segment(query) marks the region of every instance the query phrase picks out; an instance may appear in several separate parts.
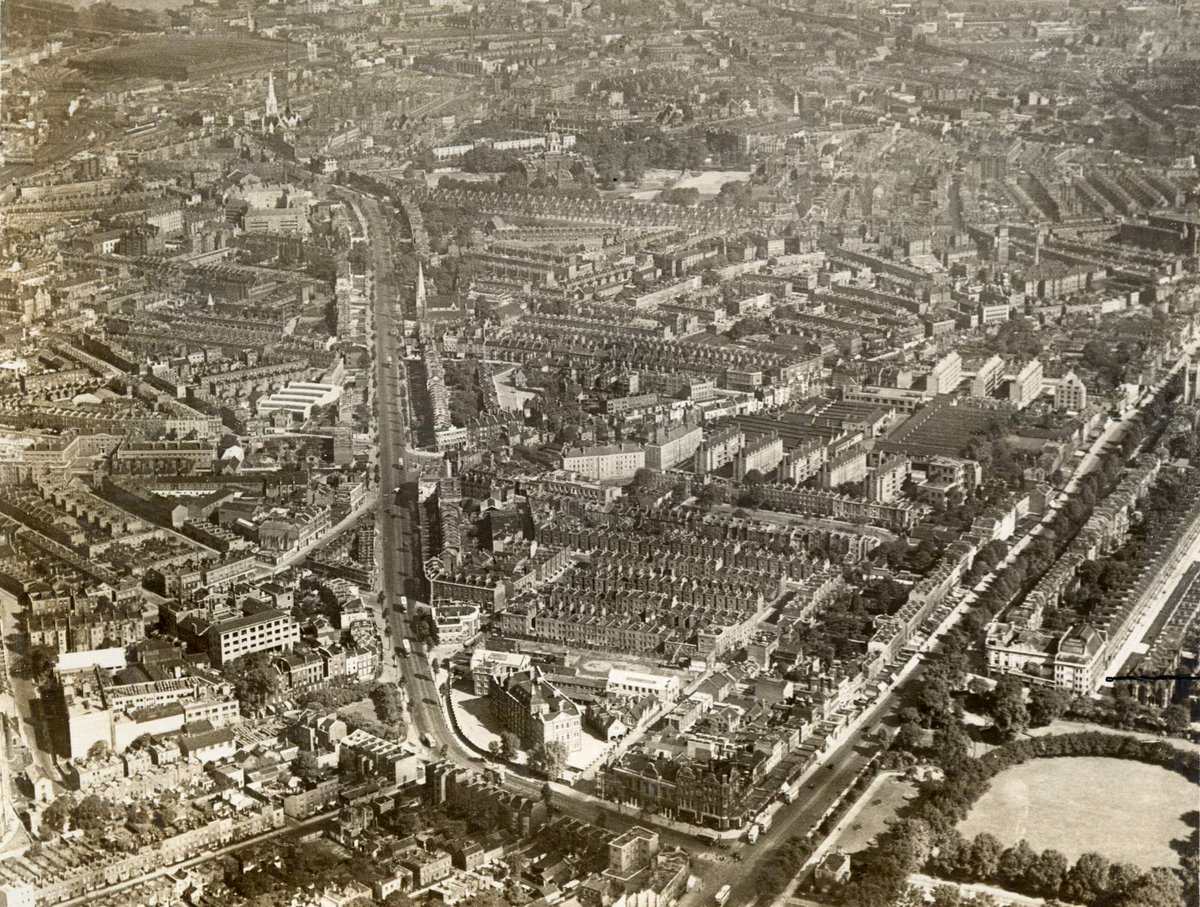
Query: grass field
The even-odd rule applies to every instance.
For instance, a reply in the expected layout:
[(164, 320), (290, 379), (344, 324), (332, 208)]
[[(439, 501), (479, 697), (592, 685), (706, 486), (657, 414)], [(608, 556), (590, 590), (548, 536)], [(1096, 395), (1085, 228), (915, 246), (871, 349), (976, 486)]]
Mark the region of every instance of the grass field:
[(1184, 778), (1165, 769), (1126, 760), (1094, 757), (1041, 758), (1007, 769), (994, 778), (987, 793), (978, 801), (959, 830), (968, 837), (987, 831), (1009, 846), (1024, 837), (1035, 850), (1057, 849), (1073, 862), (1082, 852), (1095, 851), (1113, 860), (1129, 862), (1145, 868), (1179, 865), (1179, 857), (1169, 844), (1189, 834), (1181, 816), (1197, 807), (1196, 791)]
[(836, 840), (836, 847), (846, 853), (855, 853), (866, 849), (889, 827), (905, 804), (916, 796), (917, 786), (914, 782), (900, 778), (890, 778), (881, 784), (872, 794), (859, 813), (849, 820), (849, 824)]
[(109, 79), (137, 77), (182, 81), (188, 79), (257, 68), (264, 69), (273, 62), (282, 62), (285, 52), (283, 43), (257, 39), (169, 34), (137, 38), (121, 45), (110, 47), (71, 61), (71, 65), (94, 77)]

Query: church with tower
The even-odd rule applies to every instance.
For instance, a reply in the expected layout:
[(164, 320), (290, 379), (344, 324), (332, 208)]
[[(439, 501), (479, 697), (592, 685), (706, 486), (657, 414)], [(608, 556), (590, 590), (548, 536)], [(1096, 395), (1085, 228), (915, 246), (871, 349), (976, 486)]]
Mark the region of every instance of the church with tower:
[(300, 117), (291, 110), (290, 103), (285, 103), (284, 108), (281, 112), (275, 89), (274, 75), (272, 71), (268, 76), (267, 94), (264, 105), (264, 110), (260, 125), (262, 133), (266, 135), (274, 135), (277, 131), (284, 132), (294, 129), (300, 122)]

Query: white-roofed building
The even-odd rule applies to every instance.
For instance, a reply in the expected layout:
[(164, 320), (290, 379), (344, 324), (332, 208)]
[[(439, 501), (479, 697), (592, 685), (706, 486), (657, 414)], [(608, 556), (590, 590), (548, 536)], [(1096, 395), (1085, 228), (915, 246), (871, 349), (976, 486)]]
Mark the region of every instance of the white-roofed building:
[(308, 382), (292, 382), (282, 389), (258, 400), (258, 411), (260, 415), (276, 412), (289, 412), (303, 419), (309, 419), (314, 408), (330, 405), (338, 400), (341, 394), (341, 387), (337, 385)]

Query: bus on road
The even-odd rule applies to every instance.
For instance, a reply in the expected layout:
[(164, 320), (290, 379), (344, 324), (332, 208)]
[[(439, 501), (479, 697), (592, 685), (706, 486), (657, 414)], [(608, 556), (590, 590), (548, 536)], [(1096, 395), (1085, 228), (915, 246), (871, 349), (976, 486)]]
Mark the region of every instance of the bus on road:
[(715, 903), (723, 907), (729, 899), (731, 891), (731, 886), (726, 883), (716, 894), (715, 899)]

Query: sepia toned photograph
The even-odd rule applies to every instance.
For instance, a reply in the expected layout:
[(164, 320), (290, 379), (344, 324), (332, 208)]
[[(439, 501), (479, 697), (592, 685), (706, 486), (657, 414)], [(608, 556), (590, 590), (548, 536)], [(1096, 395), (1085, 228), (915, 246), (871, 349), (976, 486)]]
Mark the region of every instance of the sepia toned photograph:
[(0, 0), (0, 907), (1200, 907), (1200, 0)]

